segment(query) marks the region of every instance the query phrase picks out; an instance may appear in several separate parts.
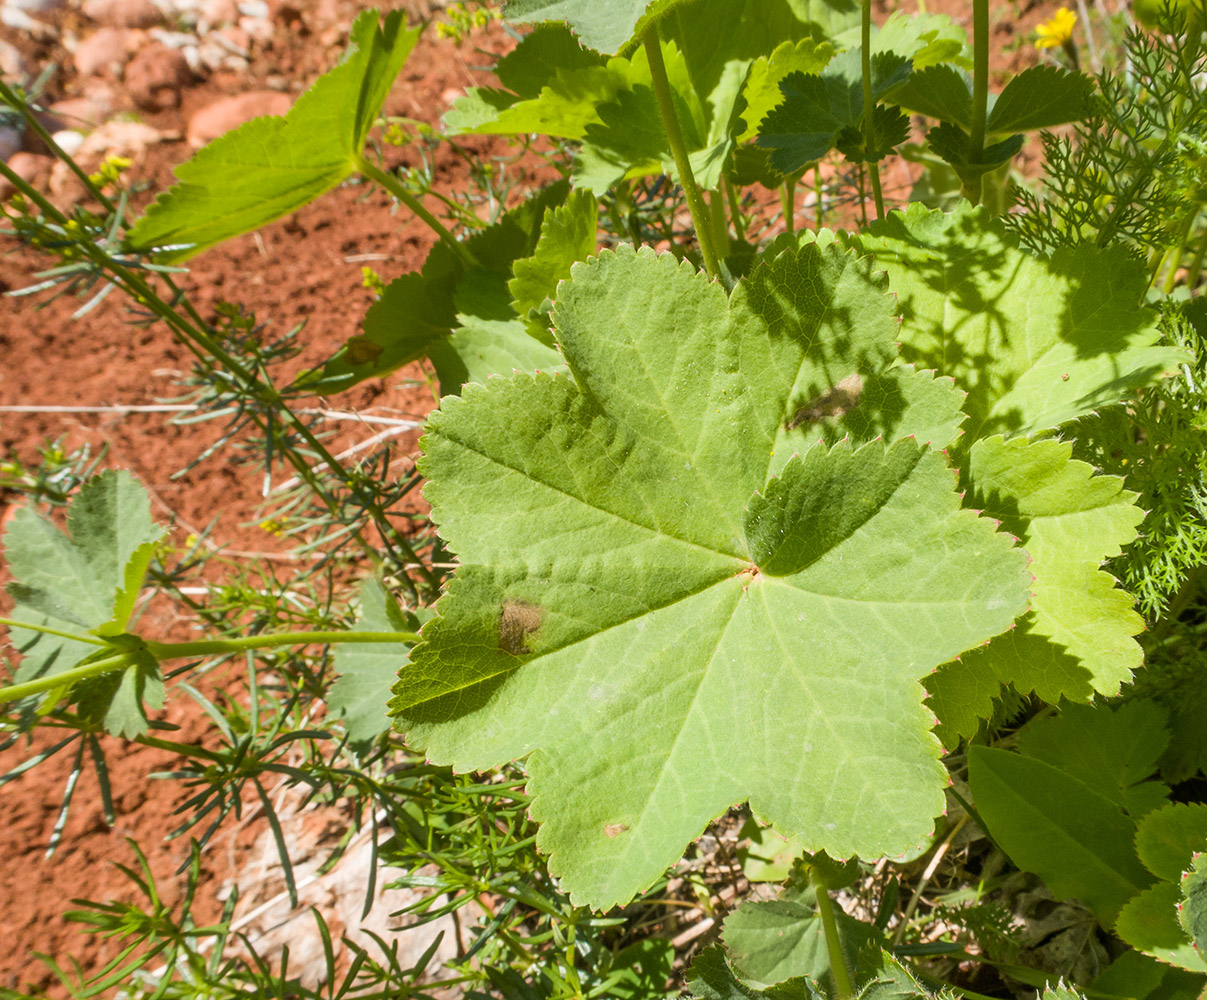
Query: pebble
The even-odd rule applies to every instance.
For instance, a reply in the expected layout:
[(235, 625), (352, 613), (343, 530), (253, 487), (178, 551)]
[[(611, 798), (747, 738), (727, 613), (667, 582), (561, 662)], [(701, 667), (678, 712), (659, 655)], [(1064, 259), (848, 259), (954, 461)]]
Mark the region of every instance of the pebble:
[(81, 128), (86, 131), (99, 125), (112, 114), (117, 105), (117, 95), (112, 87), (98, 81), (92, 81), (85, 96), (67, 99), (53, 103), (48, 108), (51, 118), (51, 124), (43, 123), (53, 131), (62, 128)]
[(292, 96), (273, 91), (256, 91), (221, 99), (198, 111), (190, 118), (187, 129), (187, 139), (192, 146), (198, 147), (256, 117), (267, 115), (284, 115), (293, 104)]
[(150, 32), (151, 37), (156, 41), (169, 48), (178, 48), (182, 49), (199, 44), (197, 35), (191, 33), (167, 30), (160, 28), (153, 28)]
[(163, 16), (159, 9), (149, 0), (83, 0), (82, 11), (87, 17), (98, 24), (111, 27), (138, 28), (148, 28), (161, 23)]
[(125, 69), (124, 80), (128, 93), (137, 107), (147, 111), (174, 109), (180, 106), (182, 89), (191, 82), (193, 74), (183, 53), (178, 49), (174, 49), (152, 42), (136, 54)]
[(65, 129), (54, 133), (51, 139), (69, 156), (75, 157), (83, 146), (85, 142), (85, 136), (79, 131), (72, 129)]
[[(13, 172), (35, 188), (43, 188), (56, 161), (52, 157), (25, 152), (17, 152), (7, 160), (7, 165)], [(6, 200), (16, 189), (5, 180), (0, 177), (0, 201)]]
[(81, 79), (96, 76), (119, 76), (128, 58), (131, 39), (128, 30), (115, 28), (102, 28), (80, 40), (75, 50), (74, 57), (75, 68)]
[(58, 33), (55, 27), (31, 16), (24, 11), (7, 2), (0, 4), (0, 25), (27, 33), (33, 38), (39, 40), (47, 40), (55, 38)]
[(5, 0), (5, 6), (35, 16), (52, 14), (63, 6), (63, 0)]
[[(134, 161), (141, 159), (149, 146), (162, 140), (163, 136), (158, 130), (139, 122), (115, 120), (106, 123), (91, 132), (83, 141), (73, 155), (78, 165), (85, 171), (95, 171), (108, 155), (124, 157)], [(51, 171), (49, 189), (53, 197), (68, 201), (78, 200), (84, 196), (83, 188), (78, 179), (65, 163), (56, 162)]]
[(202, 10), (199, 23), (204, 24), (211, 28), (215, 28), (236, 23), (240, 15), (240, 11), (236, 0), (208, 0)]
[(19, 50), (13, 45), (0, 39), (0, 75), (6, 78), (19, 80), (30, 77), (30, 67)]

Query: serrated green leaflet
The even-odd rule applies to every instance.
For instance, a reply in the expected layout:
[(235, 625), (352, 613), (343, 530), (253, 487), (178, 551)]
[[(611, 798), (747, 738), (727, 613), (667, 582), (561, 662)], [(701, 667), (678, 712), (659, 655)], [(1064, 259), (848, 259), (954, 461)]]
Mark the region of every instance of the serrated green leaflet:
[[(842, 132), (858, 128), (864, 113), (860, 48), (855, 48), (835, 57), (821, 74), (792, 73), (779, 82), (783, 100), (763, 120), (759, 128), (758, 145), (771, 150), (771, 165), (783, 173), (790, 174), (819, 159), (838, 143)], [(872, 95), (877, 101), (906, 80), (911, 70), (909, 58), (896, 53), (874, 53), (872, 60)]]
[(1207, 973), (1207, 962), (1197, 951), (1193, 942), (1179, 920), (1178, 908), (1183, 899), (1177, 882), (1162, 882), (1138, 894), (1124, 907), (1115, 924), (1115, 932), (1128, 944), (1159, 960), (1194, 972)]
[(969, 781), (978, 811), (990, 834), (1017, 866), (1041, 876), (1056, 896), (1079, 898), (1106, 925), (1112, 924), (1124, 904), (1153, 881), (1136, 858), (1133, 846), (1134, 822), (1114, 803), (1100, 795), (1083, 782), (1046, 763), (1002, 750), (976, 746), (969, 748)]
[(1194, 854), (1190, 869), (1185, 873), (1181, 881), (1182, 902), (1179, 912), (1179, 920), (1183, 928), (1191, 938), (1201, 965), (1207, 952), (1207, 848)]
[[(409, 644), (400, 642), (396, 645), (345, 643), (336, 646), (333, 669), (340, 675), (329, 691), (326, 700), (332, 715), (343, 715), (349, 741), (358, 744), (369, 743), (391, 727), (386, 710), (389, 690), (409, 652)], [(357, 629), (370, 632), (411, 631), (413, 623), (408, 623), (394, 600), (376, 580), (366, 580), (361, 587), (361, 607), (357, 622)]]
[(367, 136), (398, 73), (419, 36), (421, 29), (406, 30), (403, 12), (388, 13), (379, 28), (377, 11), (362, 11), (351, 28), (349, 49), (341, 64), (320, 78), (283, 117), (259, 117), (209, 144), (175, 171), (179, 183), (158, 197), (128, 235), (129, 245), (140, 252), (163, 247), (159, 259), (180, 262), (219, 242), (260, 227), (298, 209), (356, 172)]
[[(722, 934), (725, 945), (735, 965), (744, 976), (759, 982), (772, 983), (795, 977), (804, 977), (817, 983), (829, 993), (834, 994), (834, 985), (822, 921), (818, 915), (813, 890), (767, 902), (746, 901), (725, 919)], [(838, 908), (835, 914), (841, 948), (849, 968), (858, 968), (859, 953), (868, 946), (879, 944), (880, 934), (871, 924), (854, 919)]]
[(536, 248), (531, 256), (517, 260), (513, 266), (513, 277), (508, 285), (512, 298), (512, 310), (523, 320), (543, 331), (548, 311), (555, 297), (558, 282), (569, 277), (572, 263), (586, 259), (595, 252), (597, 236), (597, 201), (589, 191), (578, 190), (571, 193), (565, 205), (553, 209), (546, 214)]
[(1105, 251), (1089, 245), (1058, 249), (1049, 260), (1022, 251), (1000, 223), (966, 205), (949, 214), (914, 205), (870, 227), (854, 241), (886, 268), (904, 312), (902, 354), (907, 359), (951, 377), (968, 392), (966, 433), (971, 441), (996, 433), (1019, 434), (1054, 428), (1097, 407), (1114, 403), (1175, 367), (1185, 356), (1182, 351), (1159, 344), (1155, 312), (1141, 305), (1148, 282), (1142, 264), (1117, 247)]
[[(1024, 557), (988, 522), (960, 509), (952, 472), (941, 455), (908, 440), (814, 448), (786, 461), (776, 450), (802, 450), (816, 441), (786, 427), (802, 405), (845, 379), (884, 370), (894, 360), (892, 306), (864, 262), (834, 246), (807, 245), (757, 269), (731, 296), (671, 256), (622, 248), (575, 267), (554, 308), (555, 330), (573, 377), (519, 376), (470, 387), (431, 418), (422, 465), (435, 522), (462, 564), (396, 687), (391, 711), (428, 758), (472, 770), (527, 755), (540, 843), (573, 899), (604, 908), (648, 886), (710, 820), (741, 798), (785, 832), (835, 856), (912, 853), (926, 841), (944, 781), (917, 681), (940, 662), (1004, 629), (1025, 607)], [(833, 514), (832, 488), (858, 501), (859, 518)], [(724, 733), (748, 733), (736, 746)]]
[(1027, 69), (1012, 78), (996, 99), (986, 121), (986, 132), (991, 133), (1007, 133), (1049, 128), (1079, 120), (1088, 113), (1095, 89), (1094, 81), (1090, 77), (1052, 66), (1035, 66)]
[[(70, 507), (66, 534), (28, 509), (21, 509), (4, 534), (5, 560), (16, 581), (7, 588), (15, 600), (14, 619), (79, 635), (85, 632), (116, 638), (126, 630), (142, 582), (163, 529), (151, 522), (149, 498), (144, 488), (127, 472), (107, 471), (84, 485)], [(162, 682), (154, 658), (143, 657), (137, 667), (80, 684), (75, 696), (83, 713), (119, 735), (132, 736), (146, 729), (142, 700), (155, 707), (162, 703)], [(62, 637), (13, 627), (12, 636), (23, 657), (14, 679), (19, 683), (68, 670), (97, 652), (97, 647)]]
[(1030, 724), (1019, 735), (1019, 750), (1027, 756), (1048, 763), (1079, 779), (1138, 819), (1163, 805), (1171, 789), (1164, 783), (1150, 780), (1168, 740), (1164, 713), (1151, 701), (1133, 701), (1113, 709), (1104, 705), (1062, 704), (1060, 714)]
[(1050, 440), (1004, 439), (998, 436), (978, 440), (970, 449), (969, 472), (973, 505), (1002, 521), (1004, 529), (1016, 534), (1033, 560), (1031, 568), (1035, 576), (1030, 614), (1014, 630), (947, 666), (927, 681), (946, 731), (970, 737), (985, 709), (984, 696), (996, 694), (985, 678), (995, 677), (1000, 684), (1013, 683), (1020, 692), (1036, 691), (1044, 700), (1056, 703), (1062, 696), (1085, 701), (1095, 692), (1113, 696), (1142, 663), (1142, 651), (1133, 637), (1144, 628), (1131, 596), (1115, 587), (1115, 580), (1098, 567), (1133, 539), (1144, 514), (1135, 504), (1136, 494), (1123, 490), (1119, 477), (1094, 476), (1091, 465), (1071, 459), (1072, 443)]
[(1190, 865), (1191, 857), (1207, 848), (1207, 803), (1171, 803), (1147, 815), (1141, 823), (1136, 835), (1136, 849), (1141, 860), (1153, 874), (1165, 881), (1177, 882)]

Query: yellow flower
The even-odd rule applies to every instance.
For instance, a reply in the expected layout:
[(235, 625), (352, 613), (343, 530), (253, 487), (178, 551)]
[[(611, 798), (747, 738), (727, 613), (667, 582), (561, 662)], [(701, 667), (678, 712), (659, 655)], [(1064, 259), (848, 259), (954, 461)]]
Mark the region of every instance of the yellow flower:
[(1071, 40), (1073, 30), (1077, 21), (1077, 15), (1065, 7), (1061, 7), (1050, 19), (1039, 24), (1036, 29), (1037, 37), (1035, 44), (1036, 48), (1054, 48), (1064, 46)]

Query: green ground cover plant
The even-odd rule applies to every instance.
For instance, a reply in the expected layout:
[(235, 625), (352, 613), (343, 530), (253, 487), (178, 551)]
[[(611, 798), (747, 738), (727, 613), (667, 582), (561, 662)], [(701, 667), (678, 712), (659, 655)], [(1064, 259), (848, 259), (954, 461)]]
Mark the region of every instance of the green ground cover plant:
[[(971, 45), (949, 17), (896, 12), (876, 26), (868, 1), (514, 0), (502, 14), (525, 31), (494, 66), (499, 86), (473, 88), (447, 113), (439, 142), (467, 134), (507, 135), (562, 176), (485, 219), (472, 192), (440, 192), (423, 171), (392, 171), (378, 154), (414, 124), (380, 119), (384, 99), (421, 33), (397, 12), (357, 16), (346, 55), (281, 117), (257, 119), (203, 148), (132, 224), (118, 170), (83, 176), (92, 200), (68, 215), (2, 166), (19, 195), (5, 209), (16, 236), (62, 258), (43, 285), (101, 296), (116, 287), (193, 351), (195, 417), (226, 420), (220, 444), (255, 443), (268, 473), (287, 462), (299, 486), (267, 520), (314, 557), (296, 577), (238, 563), (198, 602), (185, 584), (212, 555), (201, 537), (172, 548), (134, 477), (50, 448), (40, 469), (6, 466), (4, 484), (30, 497), (2, 538), (12, 609), (3, 621), (18, 657), (0, 694), (6, 748), (37, 732), (56, 739), (0, 778), (3, 785), (57, 753), (75, 754), (55, 839), (85, 767), (106, 792), (115, 749), (130, 741), (180, 754), (172, 779), (191, 789), (174, 834), (194, 841), (184, 902), (166, 907), (141, 853), (128, 873), (145, 903), (89, 902), (72, 919), (126, 943), (99, 971), (45, 959), (72, 996), (396, 996), (716, 998), (1004, 996), (1027, 987), (1050, 997), (1196, 998), (1207, 984), (1204, 607), (1199, 578), (1204, 546), (1204, 191), (1201, 16), (1169, 7), (1119, 41), (1126, 72), (1038, 64), (990, 89), (987, 0), (973, 0)], [(419, 897), (409, 914), (419, 924), (454, 912), (470, 930), (441, 986), (425, 985), (435, 948), (405, 967), (391, 941), (337, 948), (321, 914), (325, 985), (312, 990), (235, 938), (236, 892), (216, 924), (194, 924), (199, 854), (248, 801), (263, 807), (296, 906), (288, 843), (270, 791), (284, 784), (346, 812)], [(286, 215), (356, 175), (385, 189), (436, 237), (423, 268), (383, 283), (359, 333), (313, 370), (278, 379), (302, 332), (271, 341), (237, 303), (203, 318), (171, 278), (192, 255)], [(341, 464), (302, 405), (423, 359), (442, 387), (415, 470), (399, 479), (377, 458)], [(1090, 962), (1045, 960), (1010, 906), (1024, 884), (1079, 914)], [(208, 637), (169, 643), (144, 632), (138, 616), (150, 587), (187, 605)], [(933, 166), (893, 210), (879, 167), (919, 131)], [(191, 698), (214, 724), (210, 739), (186, 745), (157, 714), (168, 697)], [(1020, 190), (1008, 172), (1029, 131), (1044, 134), (1045, 176)], [(699, 907), (712, 939), (669, 935), (674, 907)], [(240, 664), (241, 696), (207, 697), (203, 678)], [(813, 173), (813, 226), (798, 229), (797, 191)], [(401, 515), (398, 502), (422, 481), (431, 516)], [(40, 129), (28, 96), (0, 84), (0, 98)]]

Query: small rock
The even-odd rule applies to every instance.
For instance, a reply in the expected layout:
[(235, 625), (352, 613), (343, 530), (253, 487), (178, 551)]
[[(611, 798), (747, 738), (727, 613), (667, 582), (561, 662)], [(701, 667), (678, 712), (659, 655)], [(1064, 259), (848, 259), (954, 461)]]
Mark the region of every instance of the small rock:
[(269, 4), (264, 0), (240, 0), (238, 7), (240, 13), (244, 16), (256, 19), (265, 20), (269, 18), (270, 14)]
[(230, 54), (246, 58), (250, 51), (251, 40), (247, 33), (238, 27), (229, 27), (210, 34), (209, 39), (226, 48)]
[(250, 38), (258, 42), (263, 43), (271, 41), (273, 37), (274, 29), (271, 21), (245, 16), (238, 19), (238, 28)]
[[(16, 152), (7, 162), (7, 166), (18, 176), (35, 188), (43, 188), (56, 161), (51, 157), (25, 152)], [(16, 188), (0, 177), (0, 201), (7, 200)]]
[(78, 42), (74, 55), (75, 68), (81, 78), (100, 76), (119, 77), (128, 57), (128, 48), (129, 34), (126, 30), (114, 28), (102, 28)]
[(150, 0), (84, 0), (82, 11), (91, 20), (101, 25), (112, 27), (139, 28), (149, 28), (162, 22), (162, 13)]
[(64, 0), (5, 0), (5, 6), (36, 17), (52, 14), (64, 5)]
[(71, 129), (65, 129), (52, 134), (52, 139), (68, 156), (75, 157), (85, 143), (85, 137), (81, 132)]
[[(114, 120), (106, 123), (92, 132), (86, 137), (73, 157), (79, 167), (88, 172), (96, 170), (107, 156), (111, 155), (127, 158), (135, 162), (141, 159), (149, 146), (162, 140), (163, 136), (158, 130), (138, 122)], [(83, 188), (66, 163), (56, 162), (51, 172), (49, 186), (51, 196), (67, 201), (79, 200), (84, 194)]]
[(200, 20), (211, 28), (215, 28), (236, 23), (240, 15), (239, 7), (235, 0), (208, 0), (202, 10)]
[(156, 41), (169, 48), (185, 48), (198, 45), (198, 39), (196, 35), (190, 33), (175, 31), (170, 31), (160, 28), (153, 28), (150, 32), (151, 37)]
[(30, 76), (30, 67), (24, 58), (19, 49), (7, 42), (0, 40), (0, 76), (12, 79), (24, 79)]
[(42, 122), (53, 131), (62, 128), (73, 128), (82, 127), (86, 131), (98, 126), (115, 111), (116, 103), (116, 95), (113, 88), (97, 80), (89, 85), (87, 95), (55, 102), (46, 109), (50, 112), (51, 123)]
[(23, 130), (10, 125), (0, 125), (0, 161), (8, 161), (15, 155), (23, 149)]
[(289, 95), (271, 91), (256, 91), (222, 99), (198, 111), (190, 118), (187, 129), (187, 137), (190, 144), (198, 147), (256, 117), (267, 115), (284, 115), (294, 103)]
[(170, 48), (157, 43), (153, 43), (139, 51), (126, 67), (124, 81), (131, 98), (140, 109), (150, 111), (174, 109), (180, 106), (182, 88), (191, 82), (193, 74), (184, 55), (180, 50)]
[(58, 33), (58, 29), (7, 3), (0, 3), (0, 25), (27, 33), (31, 37), (39, 41), (54, 39)]

